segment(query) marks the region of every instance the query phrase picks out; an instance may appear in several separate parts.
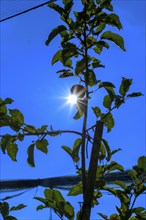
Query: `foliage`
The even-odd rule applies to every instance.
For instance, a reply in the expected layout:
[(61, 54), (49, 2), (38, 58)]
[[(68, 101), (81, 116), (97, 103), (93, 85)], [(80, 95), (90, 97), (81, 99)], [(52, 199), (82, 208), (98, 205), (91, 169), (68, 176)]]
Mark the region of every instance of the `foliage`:
[(18, 220), (13, 216), (9, 215), (11, 211), (15, 211), (20, 210), (26, 207), (26, 205), (22, 204), (20, 204), (16, 206), (14, 206), (10, 208), (8, 203), (6, 202), (0, 202), (0, 212), (4, 220)]
[[(130, 98), (142, 96), (141, 92), (137, 92), (129, 93), (133, 80), (123, 77), (118, 89), (112, 82), (104, 81), (97, 78), (97, 69), (105, 67), (98, 58), (104, 49), (109, 49), (112, 42), (125, 52), (124, 39), (118, 34), (110, 31), (110, 26), (117, 28), (118, 30), (122, 29), (122, 25), (118, 16), (112, 11), (114, 10), (110, 0), (81, 0), (82, 8), (81, 12), (73, 11), (73, 0), (62, 0), (62, 6), (54, 3), (49, 3), (48, 6), (59, 14), (61, 19), (65, 25), (60, 25), (54, 28), (49, 35), (45, 45), (49, 46), (51, 42), (55, 37), (60, 36), (61, 40), (59, 49), (54, 55), (52, 59), (52, 66), (58, 62), (62, 63), (63, 69), (56, 71), (60, 78), (73, 77), (77, 77), (85, 89), (85, 97), (79, 98), (76, 105), (77, 111), (73, 118), (77, 120), (83, 117), (83, 123), (82, 132), (79, 132), (70, 130), (66, 131), (49, 129), (47, 125), (43, 125), (40, 129), (26, 123), (23, 114), (17, 109), (10, 109), (6, 106), (10, 104), (14, 101), (9, 98), (4, 100), (0, 99), (0, 127), (9, 127), (12, 132), (2, 135), (0, 145), (2, 152), (7, 154), (13, 161), (17, 161), (18, 143), (24, 141), (26, 136), (34, 136), (35, 138), (28, 147), (27, 152), (28, 156), (27, 161), (31, 168), (35, 166), (34, 150), (38, 150), (46, 154), (48, 153), (48, 136), (55, 136), (65, 133), (75, 133), (80, 136), (75, 140), (72, 148), (65, 145), (61, 147), (72, 159), (77, 171), (77, 174), (82, 176), (82, 181), (72, 187), (67, 196), (75, 196), (83, 193), (83, 200), (80, 211), (76, 214), (76, 219), (90, 219), (90, 213), (92, 208), (99, 203), (98, 201), (102, 195), (101, 190), (108, 191), (119, 199), (121, 206), (116, 208), (117, 212), (108, 217), (102, 213), (97, 213), (104, 219), (118, 219), (122, 220), (127, 219), (145, 219), (146, 215), (146, 210), (142, 207), (134, 208), (135, 201), (146, 189), (142, 176), (146, 171), (145, 163), (146, 157), (140, 157), (136, 166), (132, 169), (127, 171), (133, 182), (128, 186), (123, 182), (118, 180), (114, 182), (121, 189), (109, 188), (104, 179), (107, 174), (116, 170), (124, 172), (123, 166), (112, 160), (112, 155), (121, 149), (111, 150), (108, 141), (103, 138), (103, 126), (110, 133), (115, 124), (114, 118), (112, 113), (114, 109), (118, 109), (122, 105)], [(46, 208), (50, 208), (62, 219), (64, 216), (71, 220), (75, 218), (74, 208), (70, 203), (65, 200), (59, 191), (52, 189), (45, 189), (44, 194), (44, 198), (36, 197), (34, 198), (44, 204), (37, 207), (37, 211)], [(89, 107), (89, 103), (92, 93), (90, 90), (93, 86), (97, 91), (102, 89), (107, 92), (102, 101), (104, 111), (98, 106), (92, 107), (93, 113), (96, 117), (96, 123), (91, 127), (87, 129), (87, 115)], [(8, 203), (1, 203), (1, 212), (4, 219), (16, 219), (9, 215), (9, 211), (20, 209), (21, 205), (17, 207), (9, 209), (9, 204)], [(90, 157), (89, 168), (86, 164), (86, 148), (89, 142), (92, 147)], [(104, 166), (99, 166), (102, 161), (106, 162)], [(81, 162), (81, 167), (76, 166), (79, 161)], [(89, 131), (93, 131), (92, 134), (89, 135)]]

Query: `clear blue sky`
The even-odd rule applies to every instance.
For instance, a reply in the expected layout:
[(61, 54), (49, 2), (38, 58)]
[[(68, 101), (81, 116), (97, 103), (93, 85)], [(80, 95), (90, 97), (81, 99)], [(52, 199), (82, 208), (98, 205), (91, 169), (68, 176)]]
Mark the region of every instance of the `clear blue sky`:
[[(59, 16), (47, 7), (43, 7), (34, 11), (1, 23), (1, 72), (0, 81), (2, 98), (11, 97), (14, 101), (13, 107), (21, 110), (24, 114), (26, 123), (35, 125), (37, 128), (43, 124), (52, 125), (54, 130), (63, 129), (81, 130), (82, 120), (74, 121), (72, 118), (75, 112), (74, 108), (64, 104), (64, 97), (72, 85), (77, 82), (74, 78), (65, 79), (59, 79), (56, 72), (60, 68), (59, 64), (52, 67), (51, 62), (52, 55), (57, 51), (60, 39), (56, 38), (49, 47), (45, 46), (45, 42), (50, 31), (57, 25), (61, 24)], [(146, 23), (146, 2), (143, 0), (139, 1), (129, 0), (130, 1), (115, 0), (113, 3), (115, 11), (119, 16), (123, 25), (123, 29), (120, 33), (124, 38), (127, 51), (123, 52), (115, 46), (111, 44), (111, 49), (104, 52), (101, 56), (101, 60), (105, 64), (106, 68), (98, 72), (99, 78), (108, 81), (112, 81), (118, 86), (122, 77), (133, 78), (133, 84), (131, 92), (140, 91), (145, 95), (146, 77), (146, 65), (145, 67), (146, 51), (145, 39), (146, 37), (145, 29)], [(18, 163), (12, 162), (10, 158), (0, 152), (1, 163), (0, 174), (1, 179), (45, 178), (49, 177), (75, 174), (75, 169), (69, 156), (59, 147), (63, 145), (72, 146), (74, 140), (76, 136), (67, 134), (54, 138), (49, 138), (49, 151), (47, 156), (39, 152), (35, 152), (36, 168), (30, 168), (26, 162), (27, 156), (27, 148), (33, 139), (27, 138), (24, 142), (19, 144)], [(115, 121), (115, 127), (111, 133), (104, 132), (104, 138), (108, 140), (112, 149), (121, 148), (123, 149), (112, 158), (120, 163), (127, 169), (136, 164), (138, 157), (146, 154), (145, 141), (145, 97), (141, 97), (130, 100), (118, 110), (114, 111)], [(48, 219), (47, 210), (36, 212), (34, 207), (39, 203), (33, 200), (36, 192), (34, 189), (22, 196), (9, 200), (10, 204), (15, 205), (22, 203), (28, 204), (28, 208), (13, 214), (21, 220), (29, 220)], [(114, 213), (115, 209), (114, 203), (117, 201), (111, 196), (105, 195), (100, 204), (92, 214), (92, 219), (101, 219), (95, 214), (104, 210), (104, 214)], [(91, 102), (91, 106), (101, 105), (101, 93), (96, 93)], [(88, 125), (89, 126), (95, 123), (95, 118), (90, 110)], [(144, 195), (137, 203), (144, 206)], [(41, 196), (43, 190), (39, 188), (36, 195)], [(71, 201), (76, 202), (79, 198), (67, 198)], [(75, 2), (76, 7), (80, 7), (78, 1)], [(5, 197), (4, 193), (1, 197)]]

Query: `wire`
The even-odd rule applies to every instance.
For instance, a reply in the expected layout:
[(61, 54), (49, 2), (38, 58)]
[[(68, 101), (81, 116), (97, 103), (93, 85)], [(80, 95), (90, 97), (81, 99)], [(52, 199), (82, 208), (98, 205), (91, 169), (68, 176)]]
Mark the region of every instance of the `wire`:
[(33, 7), (23, 11), (11, 16), (5, 18), (0, 20), (0, 22), (2, 22), (10, 19), (18, 16), (24, 14), (28, 12), (36, 9), (46, 5), (46, 4), (57, 1), (55, 0), (51, 0), (49, 1), (48, 1)]

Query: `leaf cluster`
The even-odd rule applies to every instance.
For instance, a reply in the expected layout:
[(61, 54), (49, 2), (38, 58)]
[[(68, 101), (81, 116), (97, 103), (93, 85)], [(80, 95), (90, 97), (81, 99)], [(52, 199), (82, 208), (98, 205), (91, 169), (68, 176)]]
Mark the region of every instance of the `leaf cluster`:
[(55, 212), (62, 220), (64, 216), (71, 220), (75, 219), (74, 218), (74, 209), (70, 203), (65, 200), (61, 193), (57, 190), (49, 189), (45, 189), (44, 194), (45, 198), (37, 197), (35, 197), (35, 199), (43, 203), (45, 205), (40, 205), (37, 207), (37, 211), (45, 208), (49, 208), (53, 209), (54, 213)]
[(0, 202), (0, 212), (3, 218), (3, 220), (17, 220), (14, 216), (10, 215), (11, 210), (12, 211), (15, 211), (20, 210), (26, 207), (26, 205), (22, 204), (16, 205), (18, 206), (13, 206), (10, 208), (8, 203), (6, 202)]

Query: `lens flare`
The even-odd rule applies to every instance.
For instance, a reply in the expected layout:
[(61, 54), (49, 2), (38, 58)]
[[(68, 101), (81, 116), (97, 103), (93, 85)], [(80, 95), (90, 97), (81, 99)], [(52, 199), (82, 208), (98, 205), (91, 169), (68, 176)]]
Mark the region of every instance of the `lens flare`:
[(75, 95), (69, 95), (67, 98), (69, 104), (73, 105), (77, 103), (77, 96)]

